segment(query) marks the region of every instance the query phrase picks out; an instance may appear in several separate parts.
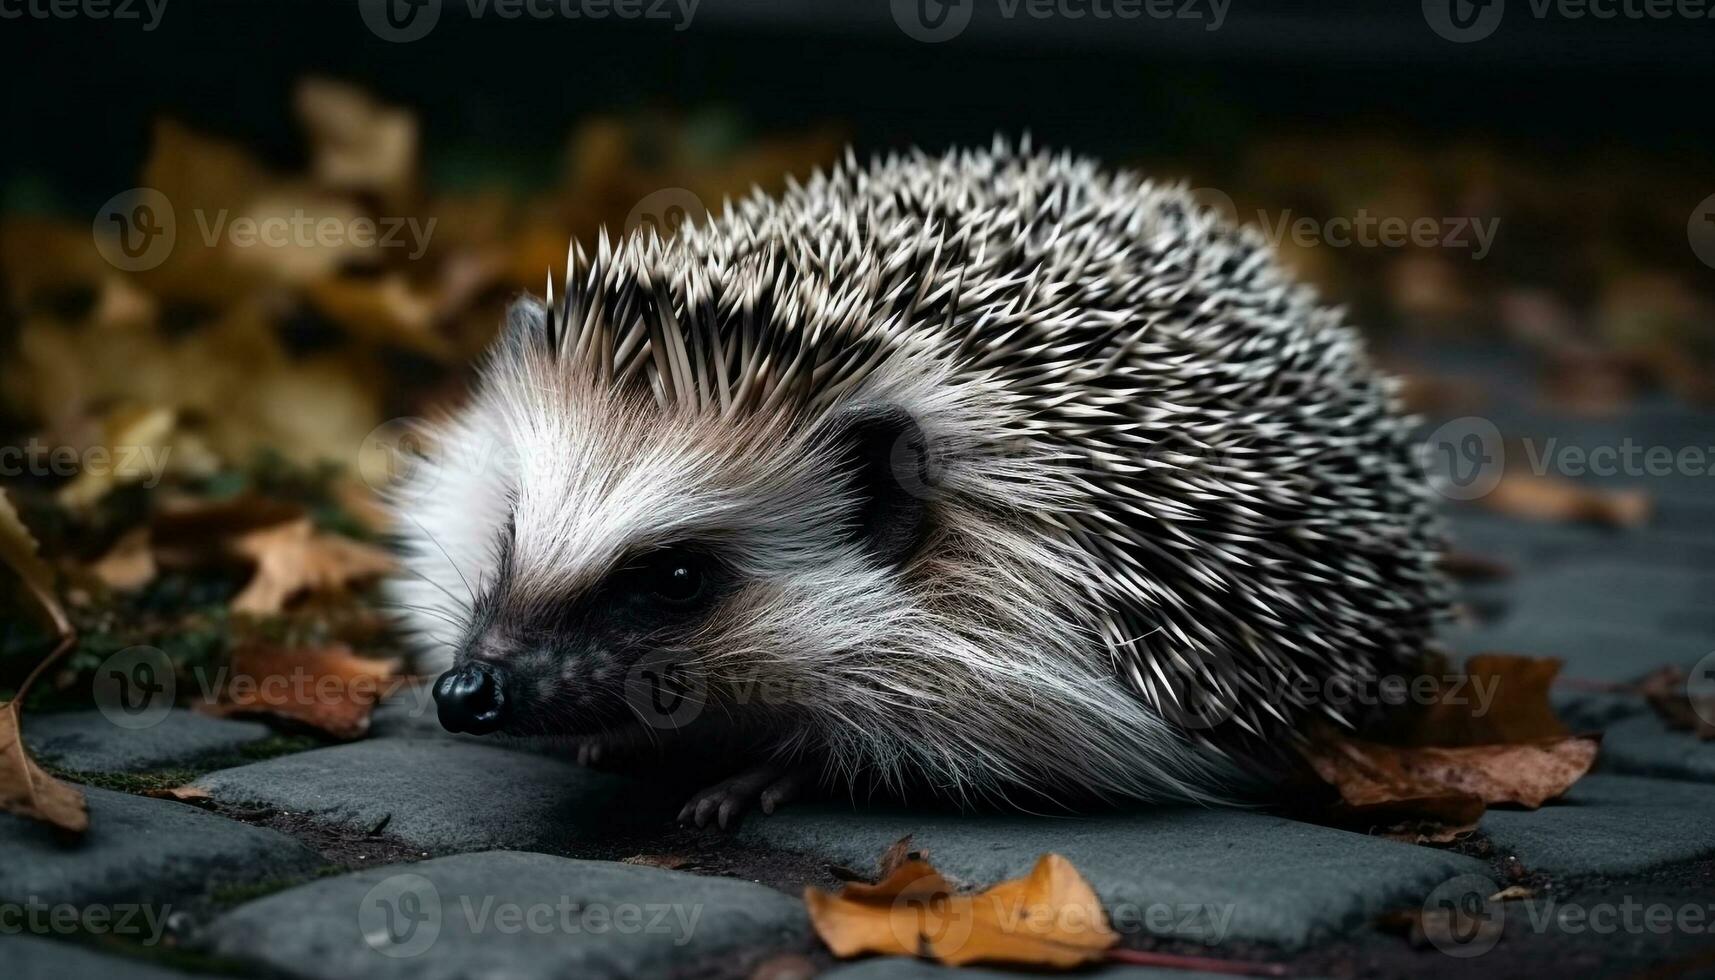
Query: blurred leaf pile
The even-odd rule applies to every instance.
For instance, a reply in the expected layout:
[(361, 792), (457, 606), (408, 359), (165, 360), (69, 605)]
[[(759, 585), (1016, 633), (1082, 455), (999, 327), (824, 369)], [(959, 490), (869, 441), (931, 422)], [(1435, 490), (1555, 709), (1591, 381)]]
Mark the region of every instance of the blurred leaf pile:
[[(171, 207), (175, 236), (162, 260), (129, 272), (106, 260), (88, 221), (9, 216), (0, 226), (0, 291), (5, 301), (0, 346), (0, 446), (58, 452), (77, 465), (13, 456), (4, 482), (55, 567), (81, 639), (49, 679), (30, 690), (31, 704), (87, 698), (92, 668), (113, 652), (138, 643), (161, 647), (181, 670), (229, 659), (235, 649), (324, 648), (343, 643), (367, 654), (392, 654), (368, 590), (387, 562), (368, 541), (385, 529), (357, 463), (366, 439), (389, 419), (432, 415), (461, 397), (470, 365), (499, 325), (505, 304), (521, 290), (541, 291), (548, 271), (563, 269), (568, 241), (622, 232), (663, 189), (706, 207), (830, 162), (844, 142), (833, 130), (784, 139), (746, 139), (721, 118), (588, 118), (568, 136), (563, 170), (544, 187), (439, 189), (425, 178), (418, 117), (342, 83), (308, 78), (291, 104), (306, 145), (301, 172), (279, 172), (246, 148), (169, 119), (156, 122), (137, 185), (160, 193)], [(24, 615), (10, 581), (0, 584), (0, 693), (15, 685), (49, 646), (49, 635)], [(268, 226), (293, 230), (271, 239), (240, 230)]]
[[(1495, 146), (1376, 136), (1319, 136), (1255, 141), (1236, 162), (1206, 166), (1151, 166), (1157, 173), (1191, 173), (1243, 222), (1263, 226), (1288, 263), (1332, 300), (1352, 307), (1366, 328), (1428, 337), (1504, 341), (1535, 353), (1541, 366), (1538, 394), (1556, 407), (1600, 414), (1622, 406), (1631, 396), (1656, 387), (1697, 403), (1715, 402), (1715, 273), (1701, 261), (1689, 238), (1696, 211), (1712, 190), (1705, 169), (1623, 152), (1582, 154), (1575, 160)], [(1340, 245), (1314, 234), (1304, 240), (1286, 230), (1294, 221), (1360, 220), (1433, 223), (1434, 245)], [(1494, 228), (1491, 246), (1481, 248), (1469, 221)], [(1715, 248), (1714, 225), (1707, 229), (1708, 251)]]

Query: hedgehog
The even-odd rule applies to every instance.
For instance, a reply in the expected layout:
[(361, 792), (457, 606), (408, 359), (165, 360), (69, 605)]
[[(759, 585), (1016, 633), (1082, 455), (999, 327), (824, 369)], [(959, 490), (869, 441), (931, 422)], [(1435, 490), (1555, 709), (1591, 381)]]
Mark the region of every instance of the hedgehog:
[(1418, 662), (1447, 603), (1438, 524), (1395, 381), (1376, 369), (1346, 317), (1288, 274), (1260, 233), (1201, 206), (1190, 192), (1072, 155), (999, 140), (987, 149), (843, 159), (773, 197), (758, 191), (668, 235), (647, 226), (588, 252), (572, 242), (561, 287), (513, 301), (466, 405), (427, 431), (428, 448), (395, 494), (404, 571), (390, 587), (407, 627), (423, 637), (440, 722), (456, 733), (572, 739), (581, 762), (624, 756), (626, 746), (723, 746), (680, 820), (720, 825), (811, 792), (921, 794), (963, 805), (1242, 803), (1283, 772), (1285, 747), (1316, 724), (1352, 722), (1349, 692)]

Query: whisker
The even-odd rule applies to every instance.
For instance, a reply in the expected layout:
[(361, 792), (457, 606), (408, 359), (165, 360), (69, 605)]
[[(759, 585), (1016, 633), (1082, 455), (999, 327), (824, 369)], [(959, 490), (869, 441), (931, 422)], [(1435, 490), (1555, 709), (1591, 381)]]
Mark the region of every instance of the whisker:
[(477, 593), (472, 590), (469, 582), (462, 571), (435, 535), (431, 532), (420, 522), (409, 514), (404, 515), (434, 544), (464, 584), (473, 607), (477, 602)]

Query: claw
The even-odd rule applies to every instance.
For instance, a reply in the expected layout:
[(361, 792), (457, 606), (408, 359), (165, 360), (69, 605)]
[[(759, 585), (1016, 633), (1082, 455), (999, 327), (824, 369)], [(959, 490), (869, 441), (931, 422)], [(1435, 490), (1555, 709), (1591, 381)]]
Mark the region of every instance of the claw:
[(802, 773), (792, 772), (783, 776), (764, 789), (760, 797), (760, 808), (766, 814), (771, 816), (777, 808), (798, 798), (803, 784)]
[(803, 784), (802, 774), (797, 769), (788, 769), (775, 765), (766, 765), (744, 772), (697, 793), (679, 812), (678, 823), (693, 823), (700, 828), (709, 826), (711, 819), (722, 831), (736, 827), (745, 811), (756, 804), (766, 813), (772, 814), (776, 808), (796, 798)]
[(706, 827), (711, 813), (718, 804), (720, 798), (715, 795), (706, 796), (698, 802), (695, 814), (695, 825), (700, 828)]
[(579, 766), (590, 767), (605, 764), (620, 767), (642, 764), (652, 757), (651, 753), (658, 755), (662, 747), (669, 740), (660, 733), (640, 729), (635, 727), (581, 738), (577, 744), (575, 759)]

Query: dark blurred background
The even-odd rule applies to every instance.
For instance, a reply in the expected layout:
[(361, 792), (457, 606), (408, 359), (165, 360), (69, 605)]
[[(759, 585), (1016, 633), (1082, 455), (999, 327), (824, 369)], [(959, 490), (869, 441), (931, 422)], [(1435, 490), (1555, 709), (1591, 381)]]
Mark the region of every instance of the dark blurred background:
[[(1652, 397), (1701, 404), (1715, 393), (1715, 188), (1707, 107), (1715, 24), (1701, 0), (1423, 0), (1056, 0), (685, 0), (288, 2), (0, 0), (6, 151), (0, 163), (0, 248), (6, 297), (0, 426), (8, 437), (84, 447), (148, 419), (206, 473), (263, 452), (349, 463), (375, 424), (452, 399), (509, 294), (540, 286), (570, 238), (623, 229), (685, 197), (702, 205), (829, 164), (849, 141), (860, 154), (1022, 137), (1179, 181), (1271, 233), (1284, 257), (1375, 336), (1389, 366), (1412, 377), (1414, 404), (1458, 415), (1483, 399), (1441, 355), (1457, 348), (1509, 379), (1507, 396), (1597, 416)], [(401, 247), (240, 242), (234, 220), (295, 214), (329, 219), (345, 234), (359, 217), (400, 226)], [(177, 219), (173, 247), (139, 262), (105, 259), (97, 240), (140, 216), (138, 187), (162, 193)], [(1427, 224), (1408, 240), (1348, 240), (1361, 221)]]
[[(685, 25), (684, 5), (640, 0), (643, 18), (503, 17), (492, 0), (473, 16), (472, 0), (432, 0), (439, 17), (424, 37), (403, 44), (384, 40), (365, 26), (358, 2), (169, 0), (155, 25), (86, 18), (4, 21), (8, 182), (47, 183), (58, 203), (91, 209), (134, 174), (148, 146), (149, 121), (170, 114), (247, 143), (275, 162), (290, 164), (302, 148), (286, 107), (294, 84), (307, 72), (342, 77), (422, 114), (431, 173), (459, 179), (487, 169), (508, 177), (544, 178), (576, 123), (595, 114), (718, 110), (759, 131), (790, 131), (838, 121), (861, 149), (951, 145), (1029, 129), (1047, 142), (1117, 159), (1166, 154), (1216, 165), (1236, 162), (1261, 139), (1385, 135), (1436, 145), (1474, 139), (1536, 154), (1558, 166), (1599, 171), (1618, 163), (1613, 154), (1658, 154), (1692, 168), (1706, 161), (1711, 134), (1701, 104), (1711, 78), (1710, 25), (1685, 18), (1536, 17), (1528, 0), (1513, 0), (1491, 35), (1462, 44), (1443, 39), (1416, 0), (1225, 0), (1152, 0), (1172, 17), (1097, 18), (1117, 0), (1065, 0), (1063, 13), (1037, 18), (1000, 0), (963, 0), (969, 25), (947, 41), (923, 44), (907, 34), (887, 0), (700, 0)], [(9, 206), (42, 204), (12, 185)], [(942, 0), (911, 0), (933, 17)], [(1430, 0), (1467, 9), (1468, 0)]]

